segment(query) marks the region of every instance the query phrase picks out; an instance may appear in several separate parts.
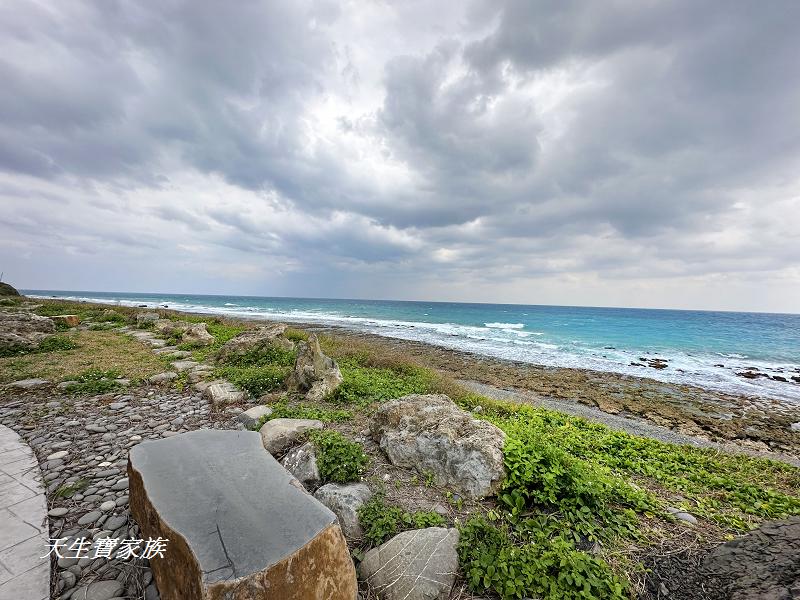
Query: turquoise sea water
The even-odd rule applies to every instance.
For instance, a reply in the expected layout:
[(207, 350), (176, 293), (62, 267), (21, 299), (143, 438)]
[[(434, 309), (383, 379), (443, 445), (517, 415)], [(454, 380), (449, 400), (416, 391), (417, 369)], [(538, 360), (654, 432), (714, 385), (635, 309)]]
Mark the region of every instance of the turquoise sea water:
[[(800, 315), (754, 313), (463, 303), (255, 297), (247, 296), (117, 293), (78, 291), (25, 290), (30, 296), (57, 297), (132, 306), (143, 304), (152, 307), (164, 305), (174, 309), (264, 319), (337, 325), (391, 337), (420, 341), (474, 353), (551, 366), (574, 367), (646, 376), (664, 381), (693, 384), (717, 390), (754, 395), (800, 403), (800, 384), (759, 379), (750, 381), (735, 375), (745, 367), (755, 367), (764, 372), (788, 378), (800, 374)], [(641, 357), (667, 359), (668, 367), (662, 370), (632, 366)]]

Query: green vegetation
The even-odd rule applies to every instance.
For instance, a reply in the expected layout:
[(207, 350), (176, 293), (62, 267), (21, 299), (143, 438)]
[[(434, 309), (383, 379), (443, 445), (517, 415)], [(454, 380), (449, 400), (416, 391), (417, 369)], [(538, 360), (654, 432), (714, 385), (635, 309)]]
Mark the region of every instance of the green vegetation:
[(248, 391), (252, 395), (257, 397), (274, 390), (279, 389), (290, 372), (290, 368), (277, 365), (265, 365), (249, 367), (229, 366), (220, 367), (214, 370), (214, 377), (226, 379), (241, 389)]
[(307, 341), (309, 337), (307, 333), (301, 330), (294, 328), (287, 328), (284, 334), (284, 337), (295, 342), (303, 341)]
[(350, 440), (338, 432), (329, 430), (311, 432), (310, 438), (316, 450), (316, 460), (321, 479), (325, 483), (346, 483), (359, 480), (368, 462), (368, 459), (361, 444)]
[(278, 418), (313, 419), (333, 423), (348, 421), (352, 418), (353, 413), (347, 410), (331, 409), (314, 405), (305, 404), (301, 403), (289, 405), (284, 401), (271, 405), (272, 413), (261, 418), (253, 428), (255, 430), (260, 429), (266, 421)]
[(38, 352), (46, 352), (71, 350), (78, 347), (73, 338), (65, 336), (54, 335), (43, 340), (39, 343)]
[(74, 482), (62, 485), (55, 492), (55, 497), (69, 498), (75, 494), (85, 489), (89, 486), (89, 480), (85, 479), (79, 479)]
[(207, 325), (207, 330), (215, 339), (211, 345), (202, 347), (197, 349), (191, 344), (182, 344), (177, 347), (183, 350), (193, 351), (193, 356), (196, 361), (203, 362), (219, 350), (226, 342), (247, 329), (244, 325), (230, 324), (214, 318), (203, 318), (188, 316), (180, 316), (180, 319), (192, 322), (205, 322)]
[(65, 389), (66, 392), (72, 394), (101, 394), (111, 392), (121, 388), (120, 384), (115, 380), (121, 376), (118, 371), (113, 370), (103, 371), (95, 369), (90, 369), (83, 372), (74, 378), (75, 383), (68, 385)]
[(535, 597), (547, 600), (592, 599), (623, 600), (628, 598), (627, 584), (616, 575), (605, 561), (577, 550), (571, 540), (558, 533), (559, 527), (555, 521), (548, 523), (545, 516), (511, 532), (506, 526), (495, 527), (482, 517), (473, 517), (461, 527), (458, 548), (459, 561), (471, 590), (476, 593), (495, 592), (504, 600)]
[(340, 363), (340, 368), (344, 381), (328, 400), (339, 403), (351, 404), (364, 407), (372, 403), (400, 397), (410, 394), (426, 393), (430, 390), (434, 375), (430, 371), (418, 367), (386, 368), (379, 368), (359, 365), (353, 361)]
[(364, 532), (364, 539), (369, 546), (377, 546), (398, 533), (411, 529), (416, 529), (446, 525), (445, 518), (433, 511), (421, 511), (409, 512), (399, 507), (386, 504), (383, 495), (378, 492), (358, 509), (359, 520)]

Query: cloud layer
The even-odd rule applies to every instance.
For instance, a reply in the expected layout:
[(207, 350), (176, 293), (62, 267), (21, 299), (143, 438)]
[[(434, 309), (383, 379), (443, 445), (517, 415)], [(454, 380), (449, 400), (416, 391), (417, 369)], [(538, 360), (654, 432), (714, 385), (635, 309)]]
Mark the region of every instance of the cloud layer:
[(0, 268), (21, 287), (660, 306), (800, 311), (800, 42), (796, 34), (800, 5), (790, 0), (758, 5), (751, 2), (510, 2), (432, 3), (242, 2), (233, 9), (218, 2), (166, 2), (4, 3), (0, 10), (0, 241)]

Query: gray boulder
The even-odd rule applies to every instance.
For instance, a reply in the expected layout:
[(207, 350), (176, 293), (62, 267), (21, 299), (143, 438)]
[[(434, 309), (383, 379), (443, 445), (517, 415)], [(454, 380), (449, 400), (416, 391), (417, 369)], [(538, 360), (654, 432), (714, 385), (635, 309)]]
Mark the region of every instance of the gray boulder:
[(323, 424), (320, 420), (278, 418), (266, 422), (259, 431), (265, 449), (274, 456), (281, 456), (304, 439), (307, 432), (323, 428)]
[(333, 513), (304, 491), (284, 468), (264, 450), (257, 432), (199, 430), (155, 441), (143, 442), (130, 449), (128, 467), (131, 514), (140, 527), (141, 539), (160, 538), (169, 540), (164, 556), (149, 561), (162, 600), (190, 598), (249, 600), (268, 598), (295, 600), (314, 598), (355, 600), (357, 592), (355, 572), (344, 537)]
[(294, 370), (287, 381), (287, 385), (305, 392), (308, 399), (314, 401), (320, 401), (341, 385), (343, 378), (336, 362), (322, 352), (316, 335), (312, 333), (309, 337), (307, 342), (300, 342)]
[(505, 435), (499, 428), (487, 422), (476, 419), (469, 413), (462, 410), (445, 395), (409, 395), (383, 404), (375, 413), (371, 426), (371, 433), (392, 464), (406, 468), (412, 468), (424, 475), (432, 473), (437, 484), (448, 487), (470, 498), (477, 499), (496, 494), (505, 476), (503, 454)]
[(237, 416), (237, 420), (243, 424), (246, 428), (251, 429), (257, 424), (262, 417), (270, 415), (273, 412), (271, 408), (265, 405), (259, 405), (244, 411)]
[(289, 451), (280, 463), (303, 485), (306, 490), (313, 492), (321, 485), (321, 479), (316, 460), (315, 448), (312, 443), (308, 442), (300, 446)]
[(16, 296), (14, 297), (20, 296), (19, 292), (14, 287), (9, 284), (4, 282), (0, 282), (0, 296)]
[(359, 577), (383, 600), (447, 600), (455, 581), (458, 565), (457, 546), (459, 535), (457, 529), (432, 527), (424, 529), (402, 532), (382, 545), (367, 552), (358, 569)]
[(164, 372), (152, 376), (148, 378), (148, 383), (155, 385), (159, 385), (170, 382), (178, 378), (178, 374), (174, 372)]
[(238, 389), (235, 385), (225, 380), (218, 380), (211, 383), (202, 390), (203, 397), (211, 402), (212, 406), (218, 406), (227, 404), (243, 402), (247, 397), (247, 393)]
[(336, 514), (345, 537), (354, 540), (360, 540), (363, 535), (357, 512), (360, 507), (371, 498), (372, 492), (366, 484), (360, 483), (343, 485), (334, 483), (329, 483), (319, 488), (313, 496)]
[(213, 344), (215, 339), (213, 335), (208, 332), (206, 323), (191, 323), (183, 333), (181, 339), (183, 343), (188, 343), (197, 346), (207, 346)]
[(292, 341), (282, 336), (288, 327), (284, 324), (275, 323), (241, 333), (224, 344), (217, 353), (217, 361), (224, 362), (234, 360), (238, 357), (253, 352), (265, 351), (273, 346), (286, 350), (292, 350), (294, 346)]
[(169, 319), (159, 319), (153, 323), (153, 329), (162, 334), (169, 336), (180, 334), (187, 329), (189, 324), (183, 321), (177, 321)]
[(34, 350), (42, 340), (55, 333), (55, 324), (50, 318), (44, 317), (27, 312), (0, 312), (0, 355), (21, 351)]

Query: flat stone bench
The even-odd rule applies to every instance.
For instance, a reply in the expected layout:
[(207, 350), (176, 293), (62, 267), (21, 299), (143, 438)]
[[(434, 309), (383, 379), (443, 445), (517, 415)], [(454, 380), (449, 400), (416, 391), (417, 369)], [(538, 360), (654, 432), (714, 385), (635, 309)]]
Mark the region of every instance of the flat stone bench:
[(265, 450), (258, 432), (240, 431), (199, 430), (164, 439), (139, 444), (130, 451), (128, 466), (131, 512), (141, 529), (143, 539), (162, 537), (169, 539), (163, 557), (151, 557), (151, 567), (162, 599), (194, 598), (211, 600), (306, 599), (354, 600), (357, 593), (355, 570), (343, 535), (333, 513), (303, 490), (301, 485)]

